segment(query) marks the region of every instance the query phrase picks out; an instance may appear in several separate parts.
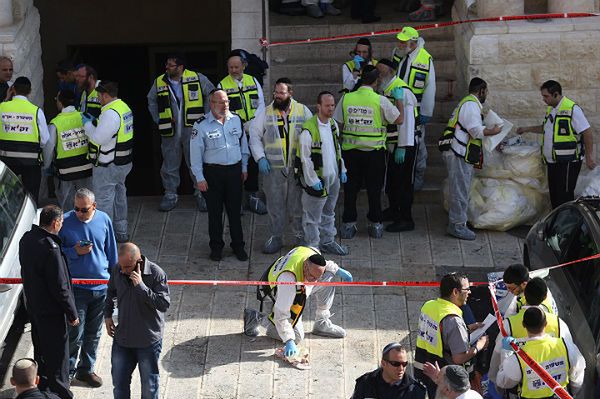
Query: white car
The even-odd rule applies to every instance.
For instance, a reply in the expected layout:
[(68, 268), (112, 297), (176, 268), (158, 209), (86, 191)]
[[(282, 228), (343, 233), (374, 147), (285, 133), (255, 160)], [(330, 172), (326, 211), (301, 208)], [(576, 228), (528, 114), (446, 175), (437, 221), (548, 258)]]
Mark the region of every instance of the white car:
[[(21, 278), (21, 267), (19, 261), (19, 242), (23, 234), (31, 229), (33, 223), (37, 224), (39, 218), (36, 205), (31, 196), (27, 194), (20, 180), (4, 163), (0, 161), (0, 278)], [(0, 284), (0, 344), (4, 341), (11, 327), (22, 296), (22, 285)]]

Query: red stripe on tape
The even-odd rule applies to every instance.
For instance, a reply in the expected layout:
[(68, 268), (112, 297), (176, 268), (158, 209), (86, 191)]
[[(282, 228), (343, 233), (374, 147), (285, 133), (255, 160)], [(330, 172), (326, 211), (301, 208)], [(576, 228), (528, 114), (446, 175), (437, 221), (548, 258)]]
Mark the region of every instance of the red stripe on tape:
[[(499, 22), (519, 20), (553, 19), (574, 18), (579, 18), (597, 16), (600, 14), (590, 13), (548, 13), (546, 14), (540, 14), (520, 15), (506, 16), (454, 21), (421, 25), (413, 27), (417, 30), (423, 30), (434, 29), (474, 22)], [(265, 38), (259, 38), (260, 45), (264, 47), (272, 47), (276, 46), (300, 44), (319, 42), (334, 41), (369, 36), (378, 36), (389, 35), (399, 33), (402, 29), (391, 29), (374, 32), (364, 32), (360, 33), (334, 36), (303, 39), (299, 40), (270, 42)]]
[[(510, 344), (520, 358), (530, 367), (559, 398), (564, 399), (573, 399), (571, 395), (542, 367), (534, 360), (521, 348), (515, 343)], [(495, 295), (496, 294), (495, 289), (493, 284), (489, 284), (490, 293), (492, 304), (500, 331), (503, 337), (507, 337), (507, 333), (504, 328), (502, 320), (502, 316), (500, 313)]]

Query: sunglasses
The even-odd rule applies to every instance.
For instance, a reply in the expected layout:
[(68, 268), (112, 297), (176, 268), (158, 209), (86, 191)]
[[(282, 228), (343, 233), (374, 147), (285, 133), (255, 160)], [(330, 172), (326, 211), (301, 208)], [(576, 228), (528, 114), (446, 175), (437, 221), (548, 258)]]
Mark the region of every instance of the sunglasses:
[(401, 367), (406, 368), (408, 365), (408, 361), (403, 362), (397, 361), (385, 360), (387, 363), (394, 367), (398, 367), (403, 366)]
[(92, 207), (83, 208), (79, 208), (75, 206), (74, 209), (75, 212), (77, 213), (81, 213), (83, 214), (88, 213), (91, 208)]

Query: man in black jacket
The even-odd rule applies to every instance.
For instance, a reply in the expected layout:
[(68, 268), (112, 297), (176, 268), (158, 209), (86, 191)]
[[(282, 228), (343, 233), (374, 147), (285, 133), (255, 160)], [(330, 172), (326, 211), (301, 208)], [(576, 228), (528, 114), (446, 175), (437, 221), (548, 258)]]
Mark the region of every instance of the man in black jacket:
[(23, 235), (20, 241), (19, 256), (27, 307), (32, 328), (32, 339), (34, 347), (34, 357), (39, 367), (40, 382), (39, 387), (42, 392), (48, 390), (55, 393), (62, 399), (70, 399), (74, 397), (69, 389), (68, 364), (69, 355), (67, 323), (73, 326), (79, 325), (79, 321), (72, 291), (71, 278), (65, 257), (61, 250), (61, 241), (57, 235), (63, 224), (63, 212), (58, 206), (48, 205), (41, 210), (39, 226), (33, 225), (31, 230)]
[(15, 399), (58, 399), (59, 397), (50, 392), (43, 392), (38, 389), (37, 385), (39, 382), (39, 376), (37, 376), (38, 366), (36, 360), (29, 358), (23, 358), (16, 361), (13, 367), (10, 382), (15, 388), (17, 395)]
[(373, 371), (367, 373), (356, 379), (356, 384), (352, 399), (365, 399), (369, 398), (382, 399), (424, 399), (426, 396), (426, 388), (419, 382), (415, 380), (405, 372), (408, 365), (408, 356), (404, 347), (400, 343), (394, 342), (385, 346), (382, 353), (381, 367)]

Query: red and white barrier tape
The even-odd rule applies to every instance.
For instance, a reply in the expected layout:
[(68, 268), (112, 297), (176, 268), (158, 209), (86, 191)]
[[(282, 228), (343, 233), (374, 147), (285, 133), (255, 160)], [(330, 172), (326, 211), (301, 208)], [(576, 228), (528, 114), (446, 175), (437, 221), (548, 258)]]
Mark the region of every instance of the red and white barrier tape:
[[(474, 22), (499, 22), (521, 20), (554, 19), (591, 17), (600, 15), (593, 13), (548, 13), (546, 14), (514, 15), (466, 20), (450, 21), (446, 22), (421, 25), (413, 27), (417, 30), (425, 30), (434, 29)], [(354, 38), (379, 36), (388, 35), (399, 33), (402, 29), (391, 29), (373, 32), (365, 32), (353, 34), (340, 35), (327, 37), (320, 37), (296, 40), (286, 41), (268, 42), (266, 38), (259, 38), (260, 45), (264, 47), (272, 47), (286, 45), (303, 44), (342, 40)]]
[[(542, 367), (534, 360), (521, 348), (516, 343), (511, 343), (512, 348), (521, 359), (535, 372), (554, 393), (557, 396), (562, 399), (573, 399), (571, 395)], [(492, 304), (499, 328), (503, 337), (509, 336), (504, 328), (502, 316), (499, 310), (496, 298), (494, 284), (489, 284)]]

